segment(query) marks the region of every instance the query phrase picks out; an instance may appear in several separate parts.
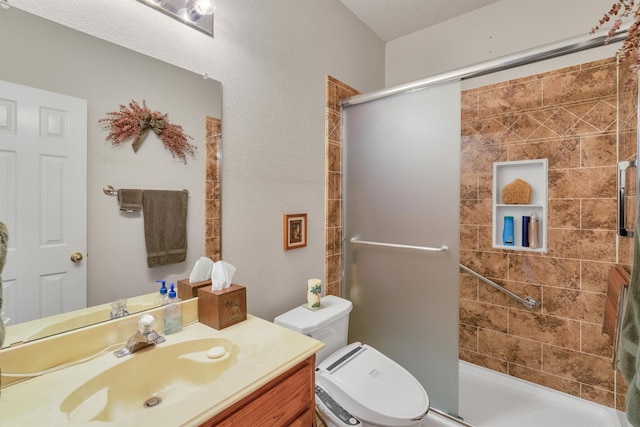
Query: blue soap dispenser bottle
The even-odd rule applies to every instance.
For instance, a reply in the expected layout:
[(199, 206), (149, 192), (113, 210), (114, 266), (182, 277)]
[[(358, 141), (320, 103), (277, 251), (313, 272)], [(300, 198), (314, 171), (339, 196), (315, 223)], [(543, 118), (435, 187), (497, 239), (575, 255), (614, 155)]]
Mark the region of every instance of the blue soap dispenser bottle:
[(166, 281), (164, 280), (156, 280), (156, 282), (161, 283), (161, 287), (160, 288), (159, 293), (155, 300), (155, 307), (163, 306), (167, 304), (168, 302), (167, 290), (166, 285)]
[(182, 300), (178, 299), (173, 282), (168, 293), (168, 302), (165, 308), (164, 319), (164, 331), (167, 335), (182, 331), (183, 316), (182, 315), (182, 305), (178, 303)]

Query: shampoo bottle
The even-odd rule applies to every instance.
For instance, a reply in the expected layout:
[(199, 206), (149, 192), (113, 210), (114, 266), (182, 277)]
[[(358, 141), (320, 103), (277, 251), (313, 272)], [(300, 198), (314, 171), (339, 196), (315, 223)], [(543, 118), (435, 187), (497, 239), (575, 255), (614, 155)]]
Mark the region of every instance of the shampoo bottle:
[(533, 249), (539, 248), (539, 221), (537, 213), (532, 213), (530, 217), (529, 228), (529, 247)]
[(168, 302), (167, 290), (166, 285), (166, 281), (164, 280), (159, 280), (155, 281), (162, 284), (160, 288), (159, 293), (155, 300), (155, 307), (163, 306), (167, 304)]
[(503, 240), (503, 244), (506, 246), (514, 246), (514, 220), (513, 216), (506, 216), (504, 217)]
[(166, 335), (180, 332), (182, 329), (182, 324), (183, 320), (182, 311), (182, 306), (174, 288), (174, 284), (171, 284), (168, 294), (168, 303), (166, 306), (164, 316), (164, 331)]

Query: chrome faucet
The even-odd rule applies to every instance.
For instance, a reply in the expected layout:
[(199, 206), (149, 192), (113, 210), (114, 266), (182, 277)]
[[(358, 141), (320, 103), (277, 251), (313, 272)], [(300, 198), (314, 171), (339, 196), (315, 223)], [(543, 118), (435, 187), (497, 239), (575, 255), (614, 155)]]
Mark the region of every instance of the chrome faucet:
[(148, 313), (144, 313), (139, 317), (138, 324), (138, 331), (128, 339), (127, 344), (122, 348), (114, 352), (114, 355), (119, 358), (136, 352), (141, 349), (152, 345), (160, 344), (165, 342), (165, 338), (152, 329), (152, 327), (156, 320), (154, 316)]

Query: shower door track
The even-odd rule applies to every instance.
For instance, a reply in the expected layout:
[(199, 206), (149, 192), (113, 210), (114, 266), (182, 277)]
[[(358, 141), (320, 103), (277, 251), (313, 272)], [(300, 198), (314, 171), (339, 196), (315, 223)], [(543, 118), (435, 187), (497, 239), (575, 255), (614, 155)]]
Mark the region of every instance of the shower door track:
[(536, 310), (540, 307), (541, 303), (537, 300), (531, 296), (527, 296), (524, 298), (521, 297), (485, 277), (471, 269), (461, 264), (460, 263), (460, 268), (503, 293), (522, 304), (527, 308), (532, 311)]
[(343, 108), (399, 94), (427, 88), (453, 81), (463, 80), (486, 75), (496, 72), (505, 70), (594, 48), (603, 46), (621, 41), (627, 36), (627, 28), (621, 28), (618, 33), (606, 42), (606, 35), (595, 37), (588, 35), (580, 36), (541, 46), (513, 54), (482, 62), (411, 82), (363, 94), (356, 95), (342, 100), (340, 104)]

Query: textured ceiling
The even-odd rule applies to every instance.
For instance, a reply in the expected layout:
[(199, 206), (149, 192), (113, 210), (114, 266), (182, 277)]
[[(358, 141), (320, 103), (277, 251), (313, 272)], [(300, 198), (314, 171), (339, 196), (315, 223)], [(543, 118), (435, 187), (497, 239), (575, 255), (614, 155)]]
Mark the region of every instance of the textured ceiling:
[(467, 13), (499, 0), (339, 0), (376, 34), (386, 42)]

